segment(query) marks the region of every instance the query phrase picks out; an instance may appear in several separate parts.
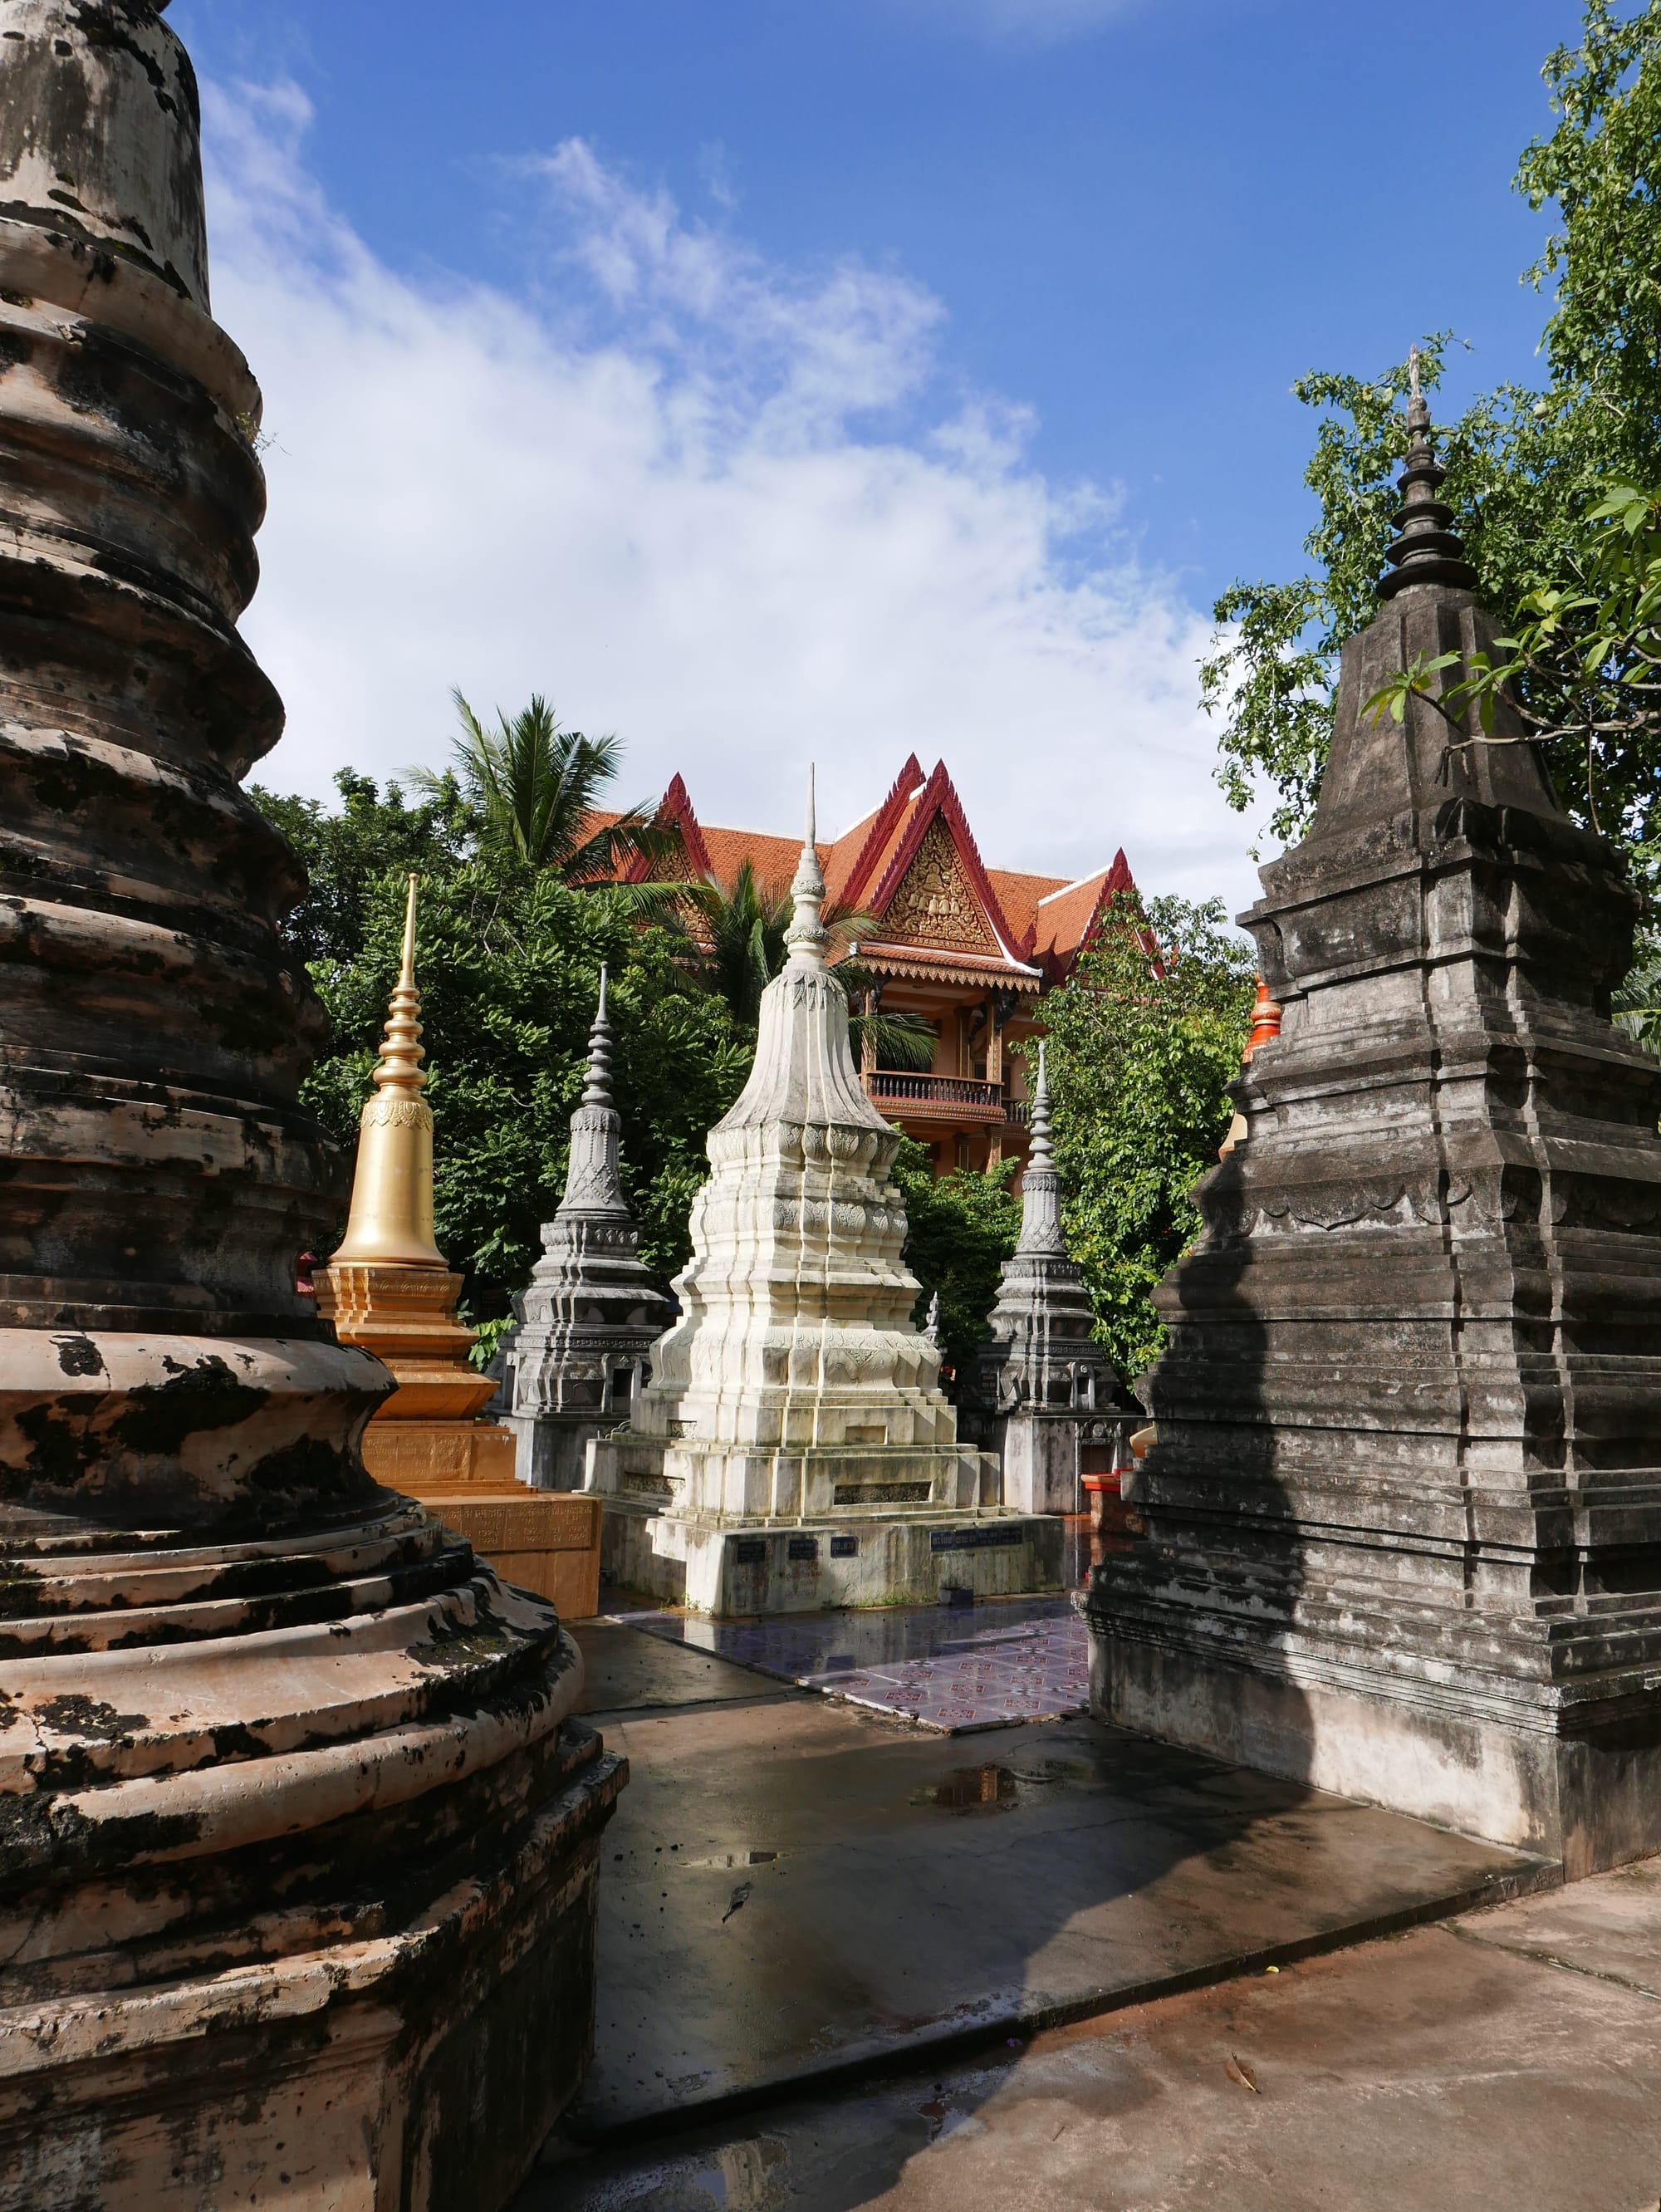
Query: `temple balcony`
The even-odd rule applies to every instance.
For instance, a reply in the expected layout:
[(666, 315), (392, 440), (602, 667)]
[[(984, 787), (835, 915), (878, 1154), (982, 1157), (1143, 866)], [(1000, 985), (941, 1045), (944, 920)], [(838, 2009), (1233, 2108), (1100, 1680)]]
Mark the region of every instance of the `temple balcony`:
[(906, 1123), (933, 1121), (950, 1127), (1003, 1127), (1010, 1111), (1000, 1083), (979, 1079), (939, 1076), (879, 1069), (865, 1071), (862, 1078), (868, 1095), (888, 1118)]

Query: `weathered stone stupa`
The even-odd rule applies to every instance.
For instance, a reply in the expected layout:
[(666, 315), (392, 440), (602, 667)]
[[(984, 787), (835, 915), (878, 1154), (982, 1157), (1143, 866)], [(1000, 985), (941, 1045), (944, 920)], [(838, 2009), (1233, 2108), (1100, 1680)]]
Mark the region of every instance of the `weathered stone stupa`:
[(132, 0), (0, 0), (0, 2206), (105, 2205), (190, 2212), (241, 2202), (481, 2209), (505, 2200), (575, 2081), (590, 2039), (595, 1839), (621, 1778), (591, 1733), (569, 1720), (581, 1668), (551, 1608), (504, 1589), (418, 1507), (376, 1489), (357, 1443), (389, 1381), (367, 1353), (333, 1345), (294, 1289), (294, 1256), (332, 1228), (339, 1164), (295, 1096), (324, 1021), (276, 926), (302, 886), (293, 857), (237, 787), (281, 730), (281, 706), (235, 629), (256, 581), (258, 389), (209, 308), (195, 81), (156, 8)]
[(1265, 896), (1246, 917), (1284, 1023), (1236, 1086), (1250, 1134), (1199, 1188), (1206, 1231), (1159, 1294), (1172, 1339), (1145, 1387), (1158, 1438), (1129, 1495), (1147, 1534), (1094, 1573), (1089, 1599), (1098, 1710), (1131, 1726), (1554, 1856), (1579, 1875), (1657, 1849), (1661, 1829), (1661, 1069), (1608, 1020), (1610, 988), (1628, 966), (1636, 900), (1611, 846), (1568, 821), (1515, 714), (1499, 714), (1491, 737), (1415, 696), (1401, 725), (1363, 708), (1415, 656), (1472, 655), (1495, 635), (1439, 490), (1425, 406), (1415, 392), (1397, 538), (1379, 617), (1344, 648), (1332, 748), (1310, 836), (1262, 872)]
[(618, 1163), (622, 1121), (613, 1103), (610, 1073), (611, 1036), (603, 967), (597, 1013), (591, 1036), (587, 1080), (579, 1107), (572, 1118), (567, 1178), (563, 1200), (543, 1231), (543, 1252), (518, 1304), (518, 1323), (506, 1347), (507, 1422), (516, 1434), (518, 1479), (537, 1489), (578, 1490), (584, 1485), (587, 1440), (625, 1423), (647, 1374), (651, 1347), (670, 1322), (673, 1308), (638, 1257), (640, 1234), (624, 1194)]
[(1094, 1314), (1081, 1268), (1068, 1253), (1061, 1220), (1061, 1180), (1053, 1163), (1046, 1047), (1040, 1042), (1030, 1125), (1031, 1152), (1022, 1180), (1022, 1227), (1015, 1255), (1003, 1265), (1000, 1292), (986, 1337), (977, 1352), (977, 1390), (982, 1403), (992, 1409), (1005, 1504), (1032, 1513), (1070, 1513), (1079, 1510), (1080, 1443), (1084, 1423), (1109, 1396), (1107, 1358), (1093, 1334)]
[(682, 1314), (653, 1352), (653, 1374), (629, 1432), (590, 1444), (590, 1480), (605, 1499), (604, 1570), (610, 1577), (716, 1613), (749, 1613), (936, 1597), (944, 1583), (987, 1592), (1047, 1588), (1060, 1580), (1062, 1524), (1002, 1510), (996, 1458), (957, 1443), (955, 1413), (938, 1387), (938, 1354), (910, 1322), (918, 1285), (900, 1261), (906, 1218), (889, 1173), (900, 1139), (867, 1098), (851, 1058), (846, 994), (827, 968), (811, 796), (785, 966), (763, 994), (755, 1064), (742, 1097), (708, 1139), (712, 1173), (694, 1201), (690, 1227), (694, 1256), (676, 1284)]

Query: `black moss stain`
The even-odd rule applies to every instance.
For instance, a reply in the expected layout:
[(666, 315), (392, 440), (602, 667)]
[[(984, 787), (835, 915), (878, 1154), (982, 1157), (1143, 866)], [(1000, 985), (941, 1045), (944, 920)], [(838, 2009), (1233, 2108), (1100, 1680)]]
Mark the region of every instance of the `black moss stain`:
[(55, 1733), (106, 1743), (119, 1743), (130, 1741), (134, 1731), (149, 1726), (149, 1717), (142, 1714), (119, 1714), (112, 1706), (80, 1693), (65, 1693), (33, 1709), (37, 1720)]
[(111, 1424), (110, 1437), (118, 1446), (157, 1457), (177, 1454), (190, 1438), (202, 1432), (227, 1429), (248, 1422), (268, 1406), (270, 1393), (238, 1379), (222, 1356), (209, 1353), (161, 1384), (134, 1389), (128, 1407)]
[(82, 1377), (107, 1373), (101, 1355), (95, 1342), (84, 1334), (54, 1338), (60, 1369), (66, 1376)]

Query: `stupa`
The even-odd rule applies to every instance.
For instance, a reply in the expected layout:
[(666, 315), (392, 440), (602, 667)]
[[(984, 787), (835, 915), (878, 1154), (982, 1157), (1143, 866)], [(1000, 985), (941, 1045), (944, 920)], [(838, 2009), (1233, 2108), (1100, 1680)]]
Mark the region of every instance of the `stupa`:
[[(1088, 1601), (1097, 1710), (1132, 1727), (1543, 1853), (1578, 1875), (1661, 1847), (1661, 1067), (1609, 1020), (1610, 991), (1628, 966), (1637, 900), (1616, 848), (1567, 817), (1516, 714), (1502, 705), (1489, 732), (1445, 690), (1496, 635), (1440, 491), (1427, 408), (1415, 390), (1396, 537), (1378, 618), (1343, 648), (1332, 746), (1309, 836), (1262, 872), (1264, 896), (1245, 917), (1283, 1021), (1236, 1086), (1248, 1134), (1198, 1188), (1205, 1231), (1158, 1294), (1171, 1342), (1143, 1386), (1158, 1436), (1126, 1494), (1146, 1533), (1094, 1571)], [(1367, 707), (1397, 671), (1448, 654), (1440, 702), (1413, 696), (1400, 723)]]
[(326, 1268), (315, 1268), (312, 1279), (318, 1312), (342, 1341), (374, 1352), (399, 1386), (376, 1413), (362, 1438), (363, 1464), (376, 1478), (425, 1504), (511, 1583), (552, 1600), (567, 1620), (592, 1616), (598, 1595), (598, 1510), (592, 1499), (527, 1498), (515, 1480), (515, 1440), (510, 1431), (480, 1415), (497, 1385), (469, 1363), (476, 1333), (458, 1317), (464, 1278), (450, 1269), (434, 1239), (433, 1115), (421, 1094), (427, 1083), (415, 965), (417, 878), (409, 876), (401, 963), (371, 1096), (362, 1109), (350, 1212), (345, 1238)]
[(613, 1103), (610, 1073), (611, 1027), (607, 1011), (607, 973), (603, 966), (582, 1102), (572, 1118), (567, 1177), (562, 1202), (542, 1231), (543, 1251), (526, 1290), (517, 1301), (518, 1325), (502, 1347), (504, 1417), (517, 1437), (518, 1480), (539, 1490), (575, 1491), (584, 1486), (587, 1440), (627, 1422), (636, 1395), (648, 1377), (650, 1350), (671, 1318), (673, 1307), (638, 1257), (640, 1237), (623, 1191), (618, 1160), (622, 1121)]
[(304, 886), (293, 855), (238, 787), (281, 731), (282, 706), (235, 629), (256, 583), (258, 387), (209, 311), (195, 78), (179, 40), (142, 0), (0, 0), (0, 606), (6, 641), (0, 694), (0, 1534), (6, 1728), (0, 1735), (0, 2204), (200, 2212), (239, 2202), (484, 2212), (511, 2195), (584, 2064), (591, 2033), (595, 1848), (621, 1771), (573, 1711), (582, 1668), (552, 1608), (505, 1588), (419, 1506), (380, 1491), (361, 1466), (358, 1439), (391, 1381), (367, 1352), (334, 1344), (295, 1287), (296, 1255), (327, 1247), (343, 1190), (338, 1158), (295, 1097), (325, 1023), (276, 926)]
[(867, 1098), (851, 1056), (846, 994), (828, 967), (810, 782), (807, 834), (796, 877), (786, 965), (762, 995), (755, 1064), (743, 1095), (708, 1139), (712, 1174), (695, 1198), (689, 1227), (694, 1255), (676, 1284), (682, 1316), (659, 1342), (629, 1431), (589, 1444), (589, 1480), (605, 1502), (603, 1562), (609, 1578), (713, 1613), (753, 1613), (937, 1597), (944, 1583), (988, 1594), (1052, 1587), (1061, 1577), (1062, 1523), (1003, 1509), (997, 1458), (957, 1442), (955, 1412), (938, 1387), (938, 1353), (910, 1320), (919, 1286), (900, 1261), (906, 1221), (890, 1175), (900, 1137)]
[(1004, 1503), (1032, 1513), (1071, 1513), (1080, 1509), (1081, 1444), (1087, 1423), (1112, 1395), (1106, 1353), (1093, 1335), (1094, 1316), (1080, 1267), (1068, 1252), (1061, 1219), (1061, 1184), (1053, 1158), (1046, 1044), (1040, 1042), (1030, 1120), (1030, 1153), (1022, 1180), (1022, 1227), (1015, 1255), (1003, 1264), (999, 1297), (991, 1317), (990, 1334), (977, 1349), (976, 1394), (992, 1414), (994, 1439), (1001, 1456)]

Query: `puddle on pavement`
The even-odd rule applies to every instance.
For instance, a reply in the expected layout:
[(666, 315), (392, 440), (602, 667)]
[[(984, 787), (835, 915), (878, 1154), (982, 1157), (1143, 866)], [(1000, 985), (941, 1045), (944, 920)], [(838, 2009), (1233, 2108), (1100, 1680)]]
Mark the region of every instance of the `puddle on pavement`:
[(784, 1855), (775, 1850), (754, 1850), (736, 1851), (695, 1857), (681, 1856), (676, 1863), (683, 1869), (727, 1869), (773, 1863)]
[(1009, 1767), (991, 1764), (955, 1770), (933, 1784), (914, 1793), (909, 1802), (955, 1813), (965, 1813), (984, 1809), (1011, 1809), (1018, 1800), (1017, 1778)]

